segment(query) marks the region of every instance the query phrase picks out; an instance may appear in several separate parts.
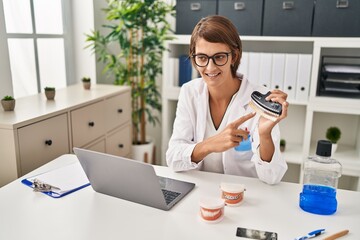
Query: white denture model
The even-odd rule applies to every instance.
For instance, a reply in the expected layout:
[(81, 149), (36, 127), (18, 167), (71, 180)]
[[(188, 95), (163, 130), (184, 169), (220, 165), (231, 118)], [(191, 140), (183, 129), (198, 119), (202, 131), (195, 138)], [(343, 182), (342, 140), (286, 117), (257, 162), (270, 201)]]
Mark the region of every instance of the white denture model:
[(199, 201), (200, 206), (200, 210), (199, 214), (201, 219), (206, 222), (211, 223), (215, 223), (219, 222), (223, 219), (224, 215), (224, 208), (225, 204), (223, 199), (204, 198)]

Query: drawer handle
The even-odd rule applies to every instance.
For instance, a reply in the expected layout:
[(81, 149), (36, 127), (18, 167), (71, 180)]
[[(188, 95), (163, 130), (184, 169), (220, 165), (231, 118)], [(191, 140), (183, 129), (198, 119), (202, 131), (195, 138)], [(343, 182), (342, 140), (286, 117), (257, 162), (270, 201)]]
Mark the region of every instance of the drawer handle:
[(234, 5), (234, 10), (239, 11), (246, 9), (245, 8), (245, 3), (243, 2), (235, 2)]
[(87, 124), (91, 127), (94, 127), (95, 123), (92, 121)]
[(197, 11), (201, 10), (201, 3), (191, 3), (190, 6), (190, 10), (193, 11)]
[(293, 88), (290, 86), (288, 86), (288, 90), (291, 90)]
[(118, 109), (117, 111), (118, 113), (122, 113), (124, 111), (122, 109)]
[(119, 148), (123, 148), (125, 146), (123, 144), (119, 144), (118, 146)]
[(292, 1), (284, 1), (283, 4), (282, 8), (285, 10), (289, 10), (294, 9), (294, 2)]
[(49, 146), (53, 145), (52, 144), (52, 140), (45, 140), (45, 144)]
[(336, 4), (336, 8), (348, 8), (349, 6), (349, 4), (348, 0), (337, 0)]
[(305, 87), (301, 87), (301, 89), (299, 90), (304, 91), (305, 89)]

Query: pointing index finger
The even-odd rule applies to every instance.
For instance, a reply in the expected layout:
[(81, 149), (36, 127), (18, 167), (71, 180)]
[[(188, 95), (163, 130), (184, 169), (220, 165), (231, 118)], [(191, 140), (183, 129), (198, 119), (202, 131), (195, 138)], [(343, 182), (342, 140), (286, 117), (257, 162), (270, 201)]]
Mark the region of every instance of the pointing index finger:
[(237, 128), (241, 125), (241, 124), (245, 122), (256, 115), (256, 113), (254, 112), (252, 112), (239, 118), (233, 122), (233, 123), (236, 129)]

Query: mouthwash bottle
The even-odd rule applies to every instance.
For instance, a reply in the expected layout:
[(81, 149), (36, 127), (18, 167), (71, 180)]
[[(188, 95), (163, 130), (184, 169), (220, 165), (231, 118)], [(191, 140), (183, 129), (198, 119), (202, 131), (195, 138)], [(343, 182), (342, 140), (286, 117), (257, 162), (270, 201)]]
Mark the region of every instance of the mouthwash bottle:
[(330, 141), (323, 140), (319, 140), (317, 144), (316, 156), (310, 157), (305, 161), (304, 166), (303, 191), (300, 194), (300, 206), (304, 211), (316, 214), (325, 215), (329, 215), (335, 213), (337, 209), (337, 205), (336, 192), (339, 178), (342, 172), (342, 165), (336, 160), (331, 158), (331, 149), (332, 145)]

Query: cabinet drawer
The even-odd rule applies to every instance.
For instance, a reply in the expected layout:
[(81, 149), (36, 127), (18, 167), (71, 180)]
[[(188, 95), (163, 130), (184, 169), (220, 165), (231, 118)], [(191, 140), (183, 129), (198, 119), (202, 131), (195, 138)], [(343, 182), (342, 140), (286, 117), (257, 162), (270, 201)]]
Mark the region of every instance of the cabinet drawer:
[(106, 146), (105, 143), (105, 139), (101, 139), (101, 140), (94, 143), (92, 143), (85, 147), (85, 149), (91, 150), (93, 151), (105, 153)]
[(311, 31), (312, 19), (314, 4), (314, 0), (265, 0), (264, 9), (263, 31), (263, 35), (274, 36), (311, 36)]
[(127, 125), (122, 128), (114, 133), (108, 136), (106, 143), (106, 152), (113, 155), (122, 156), (126, 156), (130, 153), (131, 145), (131, 125)]
[(105, 112), (104, 107), (104, 100), (75, 110), (71, 112), (72, 136), (73, 142), (73, 146), (77, 147), (81, 147), (104, 135), (105, 131), (105, 121), (104, 116)]
[(67, 114), (64, 114), (44, 120), (18, 129), (19, 149), (21, 176), (29, 172), (54, 159), (63, 154), (69, 153), (69, 142), (68, 129)]
[(130, 92), (126, 92), (126, 93), (110, 98), (105, 101), (106, 109), (106, 125), (107, 131), (108, 131), (112, 130), (121, 125), (131, 120), (131, 103), (130, 105), (131, 97)]
[(215, 0), (177, 0), (176, 7), (176, 34), (191, 34), (195, 26), (201, 18), (205, 17), (209, 15), (216, 15), (217, 1)]
[(345, 37), (360, 37), (360, 0), (317, 0), (315, 6), (314, 20), (313, 27), (313, 35), (316, 36)]
[(240, 35), (261, 35), (262, 14), (263, 4), (263, 0), (220, 0), (218, 3), (218, 14), (225, 16), (231, 20), (237, 28)]

